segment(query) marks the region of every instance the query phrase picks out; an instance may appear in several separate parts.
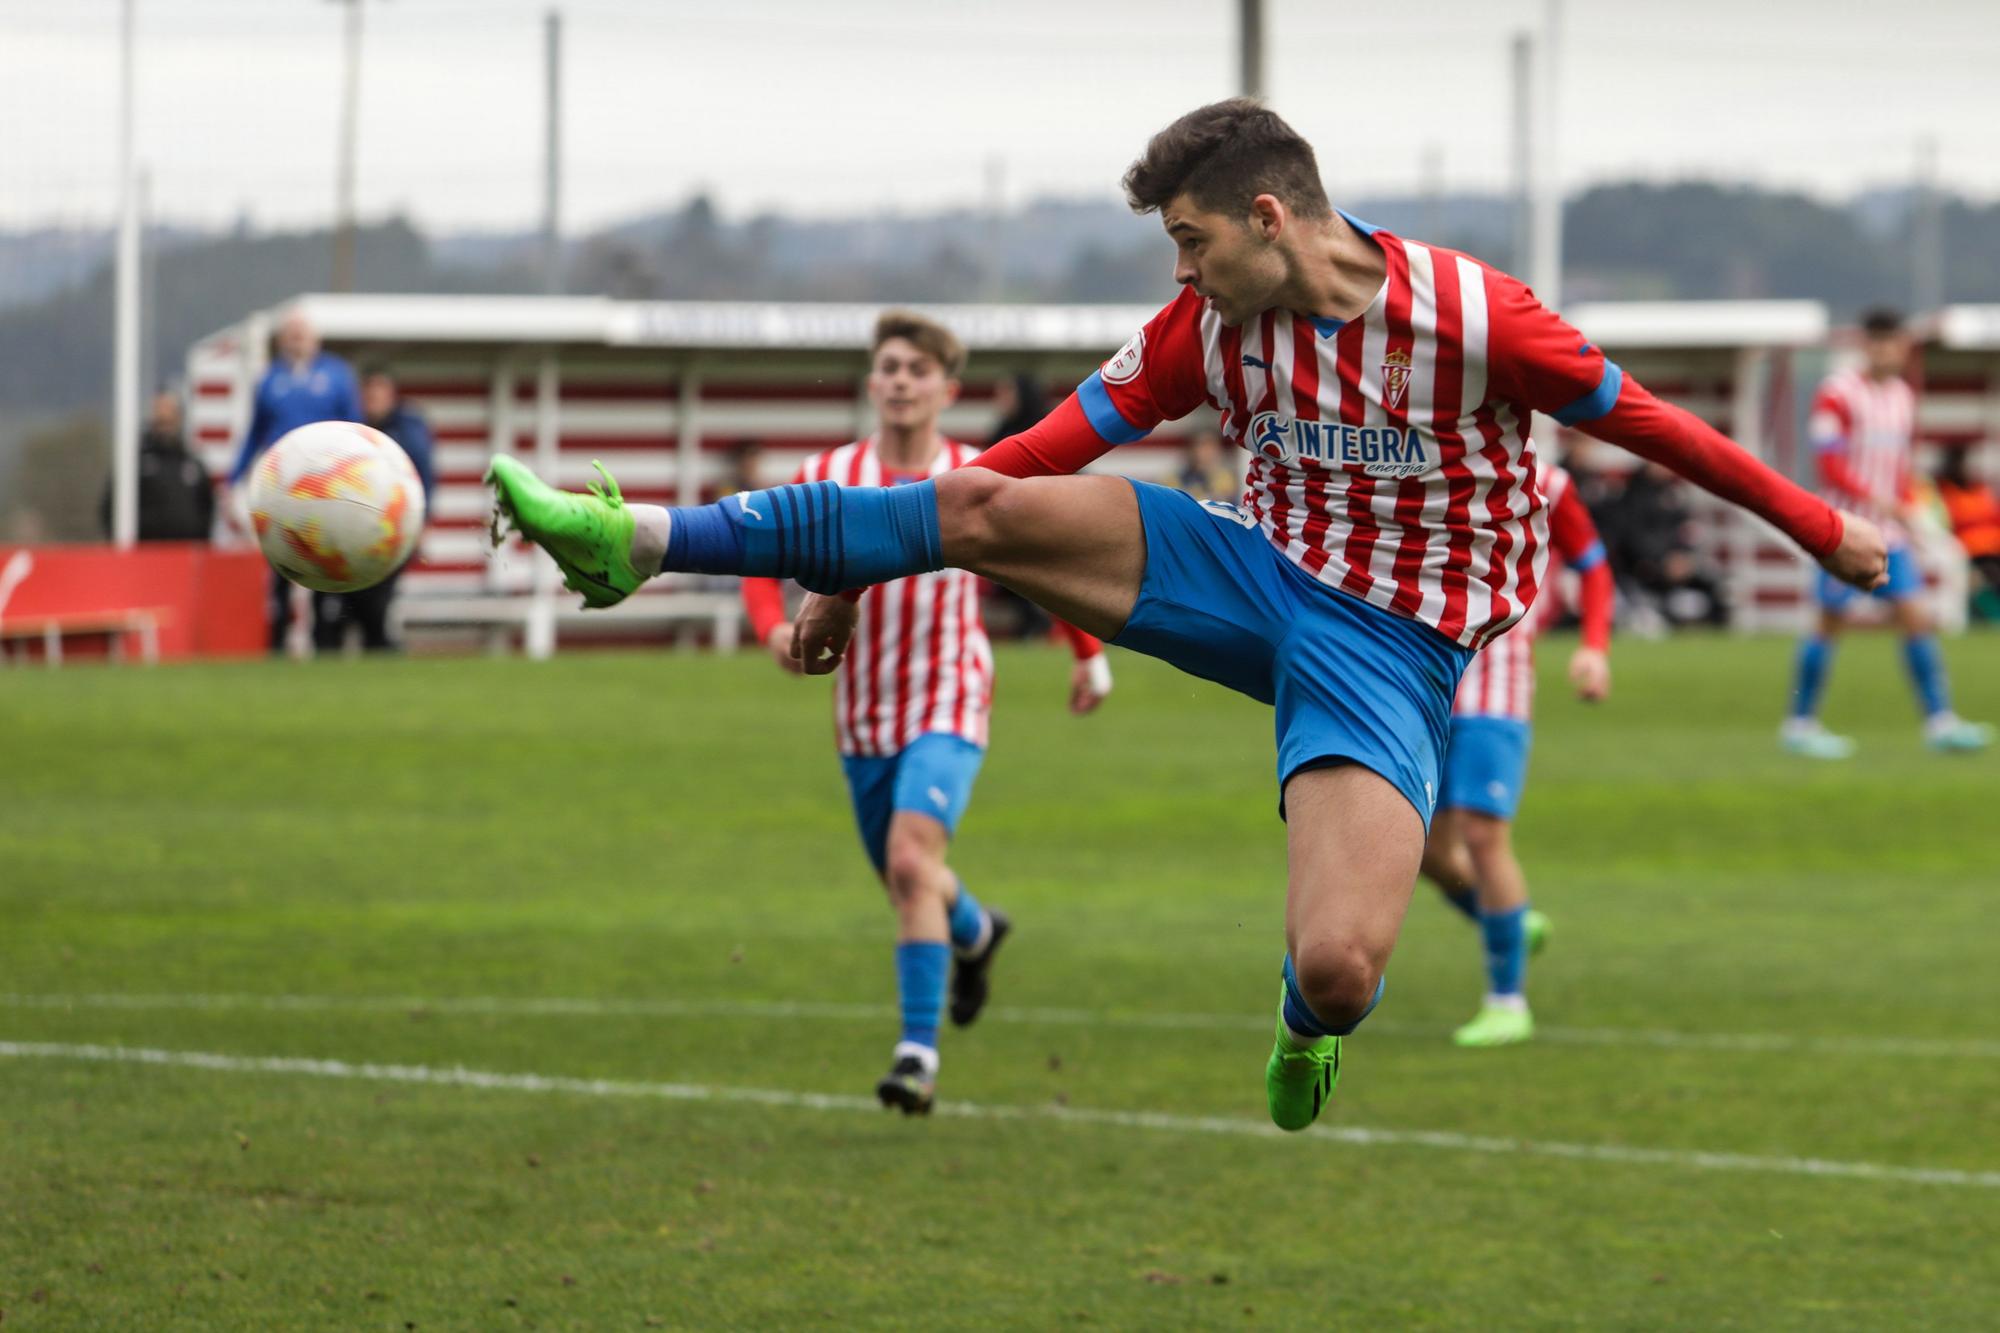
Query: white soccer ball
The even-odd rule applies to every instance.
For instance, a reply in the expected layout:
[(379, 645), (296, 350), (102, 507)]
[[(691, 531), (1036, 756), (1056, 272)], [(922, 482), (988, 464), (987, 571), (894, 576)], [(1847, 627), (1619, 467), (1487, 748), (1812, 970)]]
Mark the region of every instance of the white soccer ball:
[(340, 594), (377, 585), (409, 559), (424, 524), (425, 504), (421, 480), (404, 450), (386, 434), (360, 423), (331, 421), (304, 425), (284, 435), (267, 450), (251, 473), (246, 499), (255, 533), (266, 559), (286, 578), (315, 591)]

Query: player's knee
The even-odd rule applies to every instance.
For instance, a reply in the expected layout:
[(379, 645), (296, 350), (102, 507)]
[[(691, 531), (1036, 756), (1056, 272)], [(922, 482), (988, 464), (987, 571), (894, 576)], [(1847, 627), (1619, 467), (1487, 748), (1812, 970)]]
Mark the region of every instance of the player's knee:
[(935, 849), (918, 839), (892, 836), (887, 847), (883, 875), (885, 884), (892, 901), (900, 906), (917, 902), (927, 893), (937, 892), (940, 878), (941, 862)]
[(971, 467), (951, 471), (937, 480), (937, 495), (941, 536), (955, 563), (972, 566), (989, 557), (1005, 543), (1008, 524), (1013, 521), (1021, 482), (983, 468)]
[(1491, 815), (1469, 813), (1460, 822), (1460, 832), (1468, 849), (1476, 859), (1500, 854), (1508, 849), (1510, 842), (1510, 821)]
[(1294, 971), (1301, 994), (1312, 1014), (1328, 1027), (1338, 1029), (1358, 1022), (1368, 1012), (1382, 975), (1384, 960), (1359, 943), (1329, 943), (1294, 949)]

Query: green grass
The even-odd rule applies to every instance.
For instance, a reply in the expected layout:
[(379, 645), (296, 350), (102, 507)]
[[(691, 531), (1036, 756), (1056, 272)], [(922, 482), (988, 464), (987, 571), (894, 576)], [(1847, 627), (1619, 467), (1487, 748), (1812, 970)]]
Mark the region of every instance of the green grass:
[[(847, 1109), (526, 1091), (24, 1057), (0, 1062), (0, 1311), (20, 1329), (854, 1327), (1987, 1328), (2000, 1304), (2000, 1189), (1472, 1151), (1437, 1143), (1352, 1144), (1320, 1132), (1286, 1139), (1026, 1118), (905, 1120)], [(0, 681), (0, 1038), (865, 1096), (891, 1044), (890, 921), (851, 835), (821, 688), (781, 679), (758, 660), (628, 654), (529, 662), (472, 660), (7, 673)], [(1560, 932), (1532, 981), (1547, 1040), (1517, 1051), (1460, 1053), (1444, 1039), (1482, 989), (1473, 932), (1426, 895), (1413, 906), (1382, 1011), (1351, 1045), (1332, 1125), (1992, 1173), (2000, 1168), (1993, 915), (2000, 760), (1924, 753), (1890, 644), (1862, 637), (1843, 650), (1828, 721), (1861, 737), (1858, 761), (1820, 768), (1778, 757), (1772, 738), (1790, 657), (1780, 642), (1701, 639), (1620, 645), (1615, 700), (1589, 710), (1565, 698), (1552, 644), (1521, 844), (1536, 894)], [(1060, 654), (1003, 653), (998, 736), (954, 859), (970, 884), (1018, 917), (996, 1005), (1107, 1013), (1105, 1023), (1005, 1011), (946, 1042), (944, 1095), (964, 1105), (1154, 1112), (1256, 1125), (1280, 937), (1283, 866), (1265, 710), (1147, 662), (1121, 657), (1119, 691), (1096, 718), (1064, 717)], [(395, 996), (708, 1001), (706, 1013), (546, 1013), (400, 1005)], [(2000, 638), (1949, 646), (1965, 713), (2000, 717)], [(345, 1004), (115, 1007), (29, 998), (106, 995), (329, 996)], [(1774, 1048), (1647, 1044), (1625, 1032), (1795, 1037)], [(861, 1007), (787, 1017), (759, 1002)]]

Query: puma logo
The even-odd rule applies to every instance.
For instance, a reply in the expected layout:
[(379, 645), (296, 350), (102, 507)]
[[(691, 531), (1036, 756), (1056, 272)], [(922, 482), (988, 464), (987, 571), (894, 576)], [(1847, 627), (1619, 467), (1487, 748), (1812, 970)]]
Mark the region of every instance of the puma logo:
[(765, 516), (748, 504), (752, 493), (746, 492), (739, 492), (734, 497), (738, 502), (740, 510), (745, 514), (759, 521), (765, 521)]
[(1272, 368), (1270, 362), (1250, 354), (1243, 354), (1242, 359), (1242, 364), (1247, 367), (1252, 367), (1268, 371)]

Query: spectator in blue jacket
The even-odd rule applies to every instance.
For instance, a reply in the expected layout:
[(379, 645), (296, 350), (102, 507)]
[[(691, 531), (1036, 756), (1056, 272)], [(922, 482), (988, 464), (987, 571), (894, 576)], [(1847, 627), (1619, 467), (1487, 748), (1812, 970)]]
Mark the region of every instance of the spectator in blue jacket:
[[(366, 366), (361, 377), (361, 400), (366, 424), (394, 439), (409, 457), (422, 484), (427, 516), (435, 493), (436, 475), (432, 431), (422, 415), (402, 400), (398, 383), (391, 372), (383, 366)], [(343, 647), (350, 626), (358, 626), (364, 650), (371, 652), (389, 651), (397, 647), (388, 631), (389, 614), (400, 569), (375, 586), (347, 594), (314, 594), (314, 641), (316, 652), (334, 652)]]
[[(273, 443), (296, 427), (320, 421), (360, 421), (363, 412), (353, 371), (343, 359), (321, 350), (318, 332), (302, 313), (295, 310), (284, 315), (275, 337), (276, 356), (257, 386), (250, 425), (228, 478), (233, 489), (241, 485), (260, 455)], [(290, 583), (273, 569), (271, 582), (269, 648), (275, 655), (283, 652), (290, 619)]]

